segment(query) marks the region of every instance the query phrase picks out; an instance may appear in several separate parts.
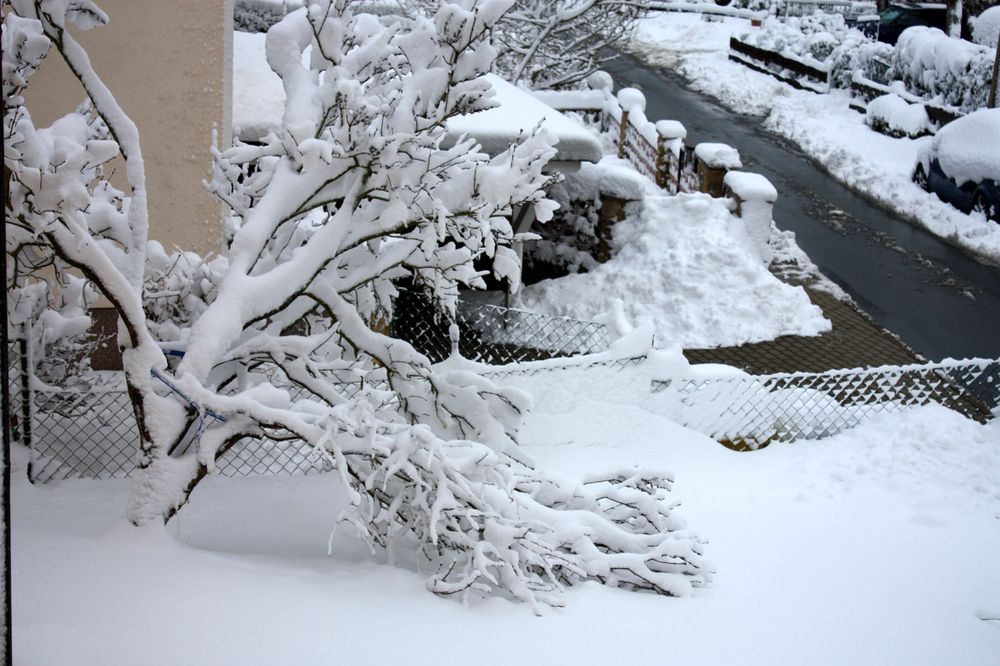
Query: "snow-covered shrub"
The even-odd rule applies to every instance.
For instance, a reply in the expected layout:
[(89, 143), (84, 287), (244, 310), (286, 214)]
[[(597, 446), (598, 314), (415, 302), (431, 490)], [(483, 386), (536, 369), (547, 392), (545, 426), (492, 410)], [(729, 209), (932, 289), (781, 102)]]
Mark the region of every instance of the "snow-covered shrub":
[(895, 137), (904, 137), (915, 138), (931, 133), (931, 122), (923, 105), (918, 103), (910, 104), (894, 93), (878, 97), (867, 104), (866, 123), (876, 131)]
[[(409, 279), (424, 288), (442, 311), (453, 317), (459, 285), (483, 286), (480, 262), (500, 278), (513, 278), (519, 269), (509, 217), (516, 208), (531, 208), (545, 222), (556, 206), (543, 193), (553, 180), (542, 170), (555, 153), (550, 135), (539, 129), (491, 159), (469, 138), (444, 148), (447, 120), (490, 108), (491, 87), (485, 76), (497, 54), (487, 37), (513, 0), (463, 0), (442, 4), (432, 17), (382, 19), (354, 12), (348, 0), (317, 2), (284, 17), (267, 34), (267, 57), (286, 89), (284, 125), (258, 145), (215, 148), (211, 190), (232, 212), (232, 238), (224, 267), (185, 257), (183, 266), (148, 244), (145, 176), (138, 133), (66, 26), (97, 27), (108, 17), (89, 0), (18, 0), (11, 3), (3, 24), (4, 162), (9, 178), (5, 216), (49, 253), (86, 274), (120, 316), (125, 380), (139, 431), (139, 448), (129, 517), (135, 524), (173, 517), (228, 449), (247, 437), (280, 447), (285, 440), (302, 440), (328, 459), (349, 493), (352, 508), (342, 517), (375, 547), (415, 546), (424, 556), (431, 589), (442, 594), (493, 591), (535, 604), (552, 603), (564, 584), (587, 580), (677, 595), (709, 580), (698, 541), (673, 514), (666, 474), (631, 471), (570, 482), (533, 469), (516, 442), (529, 397), (471, 372), (434, 367), (408, 343), (380, 332), (382, 315), (392, 307), (395, 279)], [(21, 93), (50, 50), (67, 60), (113, 138), (94, 139), (84, 114), (71, 113), (48, 128), (37, 128)], [(121, 153), (126, 189), (109, 199), (110, 184), (93, 170)], [(143, 296), (150, 274), (153, 287), (168, 293), (162, 313), (150, 312)], [(184, 359), (169, 365), (157, 334), (183, 344)]]
[(997, 41), (1000, 36), (1000, 6), (995, 6), (987, 9), (980, 14), (975, 20), (973, 27), (973, 38), (976, 43), (983, 46), (997, 48)]
[(853, 36), (842, 42), (831, 54), (828, 60), (829, 70), (829, 79), (831, 88), (848, 90), (856, 73), (877, 83), (887, 85), (891, 82), (886, 77), (894, 48), (886, 43), (864, 39)]
[(890, 78), (902, 81), (910, 93), (940, 104), (955, 107), (965, 112), (986, 106), (988, 97), (995, 50), (949, 36), (935, 28), (917, 26), (905, 30), (901, 35), (892, 54)]
[(266, 4), (239, 2), (234, 6), (234, 30), (242, 32), (260, 33), (264, 32), (281, 20), (284, 15), (283, 9), (277, 6)]
[(820, 12), (805, 16), (781, 19), (771, 18), (765, 20), (762, 27), (746, 33), (739, 38), (746, 43), (800, 60), (811, 65), (825, 68), (838, 49), (856, 48), (860, 44), (870, 41), (864, 34), (848, 25), (842, 15)]

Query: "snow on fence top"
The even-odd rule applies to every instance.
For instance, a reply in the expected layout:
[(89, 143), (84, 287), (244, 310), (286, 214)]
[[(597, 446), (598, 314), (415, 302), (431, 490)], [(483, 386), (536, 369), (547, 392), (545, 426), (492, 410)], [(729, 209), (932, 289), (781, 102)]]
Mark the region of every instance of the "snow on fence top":
[(527, 92), (516, 87), (493, 74), (489, 73), (486, 77), (496, 93), (493, 99), (500, 105), (489, 110), (450, 119), (447, 124), (448, 135), (445, 142), (455, 141), (463, 134), (475, 138), (487, 154), (497, 154), (504, 151), (523, 133), (529, 132), (539, 123), (557, 138), (555, 161), (596, 162), (602, 158), (602, 149), (598, 140), (586, 129)]

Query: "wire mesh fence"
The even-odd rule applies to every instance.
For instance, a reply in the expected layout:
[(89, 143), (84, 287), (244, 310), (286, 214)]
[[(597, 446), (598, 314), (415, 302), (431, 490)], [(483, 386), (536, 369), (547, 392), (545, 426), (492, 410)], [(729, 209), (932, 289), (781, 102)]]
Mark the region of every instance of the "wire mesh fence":
[[(130, 398), (121, 386), (94, 381), (85, 389), (29, 388), (26, 376), (28, 357), (23, 341), (12, 353), (12, 400), (7, 418), (18, 427), (19, 439), (30, 446), (29, 479), (39, 483), (70, 478), (126, 478), (134, 472), (139, 441)], [(464, 357), (493, 365), (600, 351), (608, 346), (608, 333), (602, 324), (543, 315), (491, 305), (460, 302), (457, 321), (461, 337), (458, 347)], [(332, 465), (323, 454), (300, 440), (247, 439), (230, 446), (216, 461), (217, 472), (223, 476), (298, 475), (329, 471)], [(392, 333), (410, 342), (435, 363), (451, 355), (450, 324), (435, 319), (429, 300), (414, 292), (404, 291), (397, 304)], [(351, 399), (359, 390), (358, 385), (332, 379), (343, 396)], [(302, 397), (300, 388), (290, 390), (293, 400)], [(175, 453), (184, 453), (191, 444), (190, 440)]]
[(934, 364), (821, 372), (706, 379), (683, 379), (653, 382), (652, 391), (668, 394), (675, 409), (674, 418), (681, 424), (703, 432), (718, 441), (740, 448), (756, 448), (774, 440), (819, 439), (847, 430), (874, 414), (937, 403), (982, 423), (1000, 414), (1000, 360), (972, 360)]
[[(605, 326), (599, 323), (545, 315), (494, 305), (473, 303), (459, 300), (456, 315), (458, 352), (465, 358), (495, 365), (593, 353), (606, 349), (609, 343), (609, 335)], [(451, 322), (436, 316), (430, 301), (420, 293), (402, 289), (395, 302), (391, 334), (408, 342), (434, 362), (444, 361), (452, 352)]]
[[(775, 440), (818, 439), (849, 429), (874, 414), (936, 403), (981, 422), (1000, 416), (1000, 360), (968, 360), (935, 364), (751, 376), (654, 380), (649, 389), (655, 397), (648, 405), (682, 424), (735, 448), (754, 449)], [(138, 443), (129, 396), (121, 389), (99, 388), (89, 391), (48, 391), (35, 389), (25, 394), (19, 352), (11, 372), (14, 389), (7, 418), (30, 411), (28, 423), (16, 424), (31, 449), (30, 477), (34, 483), (69, 478), (123, 478), (133, 473)], [(319, 473), (332, 469), (327, 457), (302, 442), (244, 439), (234, 445), (217, 459), (217, 472), (223, 476), (288, 475)], [(644, 362), (643, 357), (604, 360), (568, 359), (547, 363), (500, 367), (483, 374), (498, 382), (521, 375), (577, 370), (610, 377)], [(515, 347), (511, 344), (501, 344), (501, 357)], [(489, 335), (477, 342), (485, 348)]]

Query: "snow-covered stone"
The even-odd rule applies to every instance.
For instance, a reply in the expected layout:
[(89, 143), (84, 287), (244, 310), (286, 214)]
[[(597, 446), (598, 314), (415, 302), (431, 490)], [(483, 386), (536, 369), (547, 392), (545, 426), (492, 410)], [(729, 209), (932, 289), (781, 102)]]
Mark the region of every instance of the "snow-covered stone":
[(712, 168), (736, 169), (743, 167), (738, 150), (726, 144), (720, 143), (704, 142), (696, 145), (695, 150), (695, 156), (708, 166)]

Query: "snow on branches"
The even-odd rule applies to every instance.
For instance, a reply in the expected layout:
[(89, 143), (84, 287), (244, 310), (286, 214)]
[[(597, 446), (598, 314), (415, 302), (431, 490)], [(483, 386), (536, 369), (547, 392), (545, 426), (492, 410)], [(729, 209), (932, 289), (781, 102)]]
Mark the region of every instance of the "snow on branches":
[(638, 19), (645, 11), (641, 2), (617, 0), (517, 0), (512, 9), (497, 25), (495, 31), (500, 53), (496, 66), (503, 76), (513, 83), (536, 89), (569, 87), (583, 80), (614, 55), (608, 52), (619, 47), (631, 36)]
[[(558, 602), (552, 594), (568, 583), (589, 579), (676, 595), (708, 580), (698, 542), (672, 514), (667, 476), (628, 472), (574, 482), (536, 471), (515, 441), (529, 397), (472, 373), (436, 368), (409, 344), (385, 333), (399, 279), (428, 292), (443, 315), (453, 317), (459, 286), (481, 287), (484, 268), (505, 278), (516, 260), (510, 218), (517, 207), (533, 207), (538, 220), (548, 220), (556, 206), (544, 194), (553, 179), (542, 170), (554, 154), (551, 137), (540, 128), (491, 158), (470, 139), (445, 142), (447, 119), (491, 107), (491, 87), (483, 77), (497, 56), (489, 36), (514, 0), (463, 0), (441, 4), (432, 15), (410, 18), (354, 13), (350, 0), (320, 1), (286, 16), (267, 35), (267, 58), (287, 92), (283, 126), (258, 145), (217, 146), (209, 190), (230, 208), (228, 256), (207, 262), (191, 254), (168, 255), (155, 243), (147, 244), (145, 185), (138, 134), (64, 26), (68, 20), (99, 25), (104, 15), (87, 0), (20, 0), (4, 18), (5, 164), (11, 175), (7, 222), (20, 242), (77, 270), (113, 303), (123, 323), (119, 341), (141, 440), (129, 518), (137, 524), (172, 517), (223, 454), (249, 437), (279, 449), (288, 440), (304, 441), (328, 459), (350, 491), (353, 506), (343, 517), (375, 547), (413, 540), (431, 568), (429, 587), (442, 595), (491, 589), (534, 604)], [(44, 129), (35, 127), (19, 93), (49, 50), (67, 59), (89, 96), (88, 106)], [(127, 191), (113, 189), (101, 167), (119, 152), (126, 162)]]

